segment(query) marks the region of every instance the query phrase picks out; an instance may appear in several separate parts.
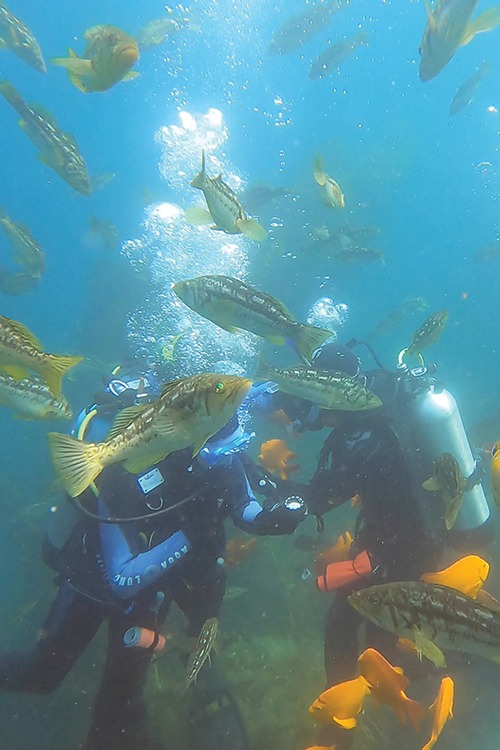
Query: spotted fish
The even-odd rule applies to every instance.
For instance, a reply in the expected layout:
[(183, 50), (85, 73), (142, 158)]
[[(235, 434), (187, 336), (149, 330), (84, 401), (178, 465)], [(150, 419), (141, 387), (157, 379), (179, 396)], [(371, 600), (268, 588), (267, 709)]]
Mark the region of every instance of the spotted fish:
[(255, 241), (263, 241), (267, 236), (267, 231), (256, 221), (247, 217), (238, 198), (232, 189), (222, 180), (220, 175), (214, 178), (207, 177), (205, 166), (205, 153), (203, 150), (201, 171), (191, 182), (191, 186), (201, 190), (204, 195), (209, 210), (197, 207), (192, 207), (186, 211), (185, 217), (188, 222), (195, 225), (213, 224), (212, 229), (223, 231), (229, 234), (237, 234), (242, 233), (247, 237)]
[(295, 396), (308, 400), (324, 409), (347, 411), (358, 411), (372, 409), (382, 406), (382, 400), (354, 378), (343, 373), (316, 369), (310, 367), (298, 366), (284, 370), (277, 369), (260, 359), (256, 379), (270, 380), (278, 384), (280, 391)]
[(462, 476), (460, 466), (454, 456), (449, 453), (443, 453), (434, 460), (434, 475), (425, 481), (422, 486), (428, 491), (440, 493), (446, 508), (444, 518), (445, 525), (447, 530), (451, 530), (454, 525), (463, 502), (464, 495), (467, 490), (471, 489), (471, 481), (467, 478)]
[(185, 691), (192, 683), (196, 683), (197, 676), (207, 660), (210, 662), (210, 656), (215, 644), (218, 630), (218, 620), (216, 617), (207, 619), (203, 626), (199, 635), (197, 643), (188, 663), (185, 682)]
[(37, 241), (36, 241), (27, 227), (20, 223), (12, 221), (0, 205), (0, 223), (14, 250), (12, 258), (17, 263), (24, 266), (29, 275), (35, 279), (40, 278), (45, 269), (44, 254)]
[(205, 275), (175, 283), (172, 290), (188, 307), (227, 331), (234, 333), (241, 329), (254, 333), (275, 344), (291, 343), (299, 354), (309, 362), (312, 354), (332, 334), (328, 330), (298, 323), (279, 300), (232, 277), (221, 275)]
[(37, 40), (28, 27), (19, 19), (13, 15), (3, 2), (0, 2), (0, 48), (9, 49), (21, 59), (39, 72), (46, 73), (46, 68), (44, 58)]
[(348, 598), (349, 603), (361, 614), (380, 627), (401, 637), (416, 640), (425, 656), (427, 651), (435, 662), (444, 659), (441, 648), (455, 650), (485, 658), (500, 663), (500, 614), (452, 588), (424, 582), (402, 582), (377, 585), (354, 592)]
[(415, 355), (420, 354), (422, 350), (428, 346), (437, 342), (447, 322), (449, 313), (446, 309), (432, 314), (428, 317), (420, 328), (414, 333), (412, 341), (406, 352), (409, 355)]
[(40, 151), (39, 158), (44, 164), (52, 169), (74, 189), (87, 196), (91, 195), (92, 189), (85, 162), (73, 136), (59, 128), (53, 114), (36, 105), (28, 105), (9, 81), (0, 81), (0, 93), (21, 116), (18, 124), (21, 128)]
[(0, 373), (0, 405), (12, 408), (15, 412), (15, 416), (26, 419), (71, 419), (73, 413), (70, 406), (62, 394), (56, 399), (46, 385), (40, 380), (23, 379), (19, 381), (9, 376)]
[(193, 446), (193, 455), (197, 454), (208, 438), (217, 432), (232, 416), (248, 391), (252, 381), (235, 376), (207, 373), (179, 379), (165, 385), (159, 398), (148, 404), (125, 408), (117, 414), (105, 441), (98, 443), (88, 443), (63, 434), (48, 433), (49, 444), (55, 469), (69, 495), (75, 497), (83, 492), (99, 475), (106, 466), (121, 462), (126, 470), (132, 473), (140, 473), (175, 451)]

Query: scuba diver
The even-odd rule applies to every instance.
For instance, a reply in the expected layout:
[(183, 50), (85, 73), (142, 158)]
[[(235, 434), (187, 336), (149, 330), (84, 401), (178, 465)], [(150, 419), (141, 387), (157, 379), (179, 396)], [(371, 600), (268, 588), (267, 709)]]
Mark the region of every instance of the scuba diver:
[[(321, 592), (334, 592), (334, 599), (326, 617), (324, 637), (324, 661), (328, 687), (356, 677), (359, 652), (358, 632), (364, 618), (348, 603), (347, 597), (354, 590), (382, 583), (417, 579), (424, 573), (435, 569), (444, 543), (456, 548), (470, 550), (492, 540), (488, 506), (455, 400), (433, 377), (422, 361), (420, 367), (410, 370), (401, 355), (396, 373), (384, 369), (372, 351), (379, 368), (362, 374), (360, 361), (350, 347), (327, 342), (313, 354), (312, 365), (315, 369), (341, 372), (360, 381), (381, 399), (383, 406), (367, 411), (333, 411), (321, 409), (309, 401), (283, 394), (266, 392), (261, 399), (284, 411), (297, 431), (330, 429), (319, 455), (317, 468), (308, 486), (296, 490), (306, 501), (309, 513), (316, 515), (320, 531), (323, 514), (355, 498), (359, 511), (347, 560), (330, 563), (316, 581)], [(459, 515), (452, 531), (446, 531), (443, 521), (443, 505), (439, 494), (426, 492), (421, 484), (432, 475), (435, 458), (443, 453), (454, 454), (469, 480)], [(333, 723), (324, 729), (320, 744), (337, 746), (337, 750), (345, 750), (352, 745), (353, 733)], [(395, 647), (395, 637), (367, 623), (367, 643), (386, 652)]]
[[(174, 601), (188, 620), (187, 635), (197, 638), (208, 621), (218, 616), (225, 590), (225, 544), (224, 519), (230, 517), (237, 527), (255, 535), (291, 534), (306, 514), (305, 504), (297, 497), (279, 500), (277, 484), (255, 469), (258, 491), (266, 497), (266, 509), (257, 501), (240, 457), (252, 436), (243, 430), (236, 415), (192, 458), (192, 448), (175, 452), (138, 475), (128, 473), (120, 463), (106, 468), (98, 480), (98, 488), (88, 489), (72, 502), (66, 496), (52, 511), (43, 551), (44, 561), (57, 572), (58, 591), (33, 651), (0, 654), (0, 689), (44, 694), (55, 690), (94, 637), (103, 620), (108, 619), (107, 656), (90, 727), (84, 746), (85, 750), (157, 750), (162, 746), (149, 731), (143, 693), (151, 658), (165, 640), (159, 632)], [(191, 745), (196, 750), (248, 750), (245, 727), (235, 698), (214, 657), (207, 659), (189, 687)], [(102, 440), (119, 409), (148, 401), (158, 393), (158, 386), (150, 374), (134, 379), (115, 375), (91, 405), (80, 414), (72, 434), (93, 441)]]

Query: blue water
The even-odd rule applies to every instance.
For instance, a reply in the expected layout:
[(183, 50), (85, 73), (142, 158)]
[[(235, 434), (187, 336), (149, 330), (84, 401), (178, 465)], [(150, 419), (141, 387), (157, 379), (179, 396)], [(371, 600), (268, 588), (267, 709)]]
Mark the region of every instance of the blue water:
[[(84, 30), (98, 23), (111, 23), (133, 34), (148, 21), (163, 14), (163, 3), (150, 0), (132, 3), (97, 0), (11, 3), (11, 9), (34, 31), (49, 66), (46, 76), (35, 72), (9, 51), (0, 52), (0, 77), (12, 82), (28, 102), (37, 102), (54, 113), (60, 127), (74, 135), (92, 176), (115, 171), (116, 179), (86, 199), (36, 159), (36, 149), (16, 125), (17, 115), (2, 98), (0, 102), (1, 203), (12, 219), (27, 224), (46, 253), (46, 273), (31, 294), (15, 297), (2, 295), (2, 314), (25, 323), (50, 351), (85, 354), (89, 364), (66, 381), (65, 391), (76, 412), (99, 386), (102, 367), (130, 357), (138, 347), (126, 337), (129, 318), (148, 295), (153, 310), (161, 290), (135, 271), (125, 254), (89, 244), (88, 221), (92, 214), (117, 226), (121, 243), (151, 236), (143, 194), (186, 207), (199, 198), (189, 186), (195, 163), (186, 164), (185, 188), (178, 190), (160, 176), (158, 165), (166, 156), (154, 138), (159, 128), (178, 124), (181, 109), (199, 117), (211, 107), (221, 111), (229, 134), (218, 154), (225, 177), (231, 169), (248, 185), (290, 186), (297, 198), (283, 198), (254, 212), (264, 226), (279, 225), (262, 246), (239, 239), (248, 260), (247, 279), (285, 302), (300, 319), (320, 296), (348, 304), (350, 317), (339, 338), (365, 337), (384, 316), (401, 306), (406, 296), (424, 296), (431, 311), (446, 308), (451, 315), (441, 340), (429, 353), (460, 403), (465, 421), (481, 446), (500, 436), (487, 420), (500, 413), (498, 377), (500, 322), (497, 306), (500, 259), (481, 263), (473, 255), (499, 238), (500, 165), (498, 155), (500, 127), (499, 30), (483, 34), (459, 51), (436, 79), (424, 84), (418, 78), (418, 47), (426, 21), (424, 2), (354, 0), (302, 48), (281, 57), (269, 57), (266, 48), (279, 25), (308, 6), (299, 0), (280, 2), (195, 1), (184, 11), (200, 28), (186, 28), (159, 47), (144, 53), (137, 67), (141, 77), (102, 94), (84, 95), (71, 85), (64, 71), (49, 64), (50, 57), (64, 55), (69, 45), (82, 54)], [(33, 641), (52, 595), (49, 574), (41, 568), (38, 550), (47, 509), (55, 493), (45, 437), (47, 424), (19, 421), (0, 411), (4, 523), (0, 528), (5, 570), (0, 598), (0, 616), (7, 624), (0, 636), (10, 648)], [(0, 743), (7, 748), (43, 750), (76, 747), (88, 717), (100, 651), (97, 645), (79, 672), (68, 677), (67, 687), (48, 699), (0, 695)], [(304, 250), (315, 227), (375, 225), (381, 229), (372, 246), (385, 252), (385, 262), (345, 268)], [(297, 586), (302, 560), (287, 564), (293, 547), (284, 540), (263, 544), (256, 570), (264, 573), (267, 554), (279, 558), (284, 587), (295, 587), (281, 608), (319, 607), (315, 594)], [(360, 27), (368, 33), (368, 46), (359, 48), (333, 75), (317, 82), (308, 78), (309, 65), (327, 44), (355, 34)], [(302, 698), (304, 717), (287, 737), (287, 748), (302, 747), (309, 702), (316, 684), (321, 689), (321, 617), (317, 612), (305, 639), (318, 663)], [(328, 172), (342, 185), (347, 205), (341, 212), (321, 206), (312, 177), (312, 160), (321, 150)], [(374, 343), (388, 367), (427, 315), (419, 312)], [(248, 571), (239, 585), (253, 588), (244, 623), (226, 611), (235, 632), (258, 632), (259, 590), (264, 603), (275, 596)], [(451, 119), (448, 104), (457, 88), (485, 59), (491, 63), (471, 105)], [(277, 614), (278, 629), (270, 613), (265, 621), (271, 637), (294, 626)], [(485, 750), (496, 734), (494, 718), (482, 734)], [(34, 600), (38, 605), (11, 625), (9, 619)], [(169, 238), (171, 253), (193, 253), (191, 238), (184, 250)], [(273, 741), (272, 727), (261, 742), (276, 750), (286, 747)], [(0, 265), (7, 259), (8, 243), (0, 236)], [(486, 670), (485, 679), (493, 691), (498, 678)], [(454, 724), (467, 731), (459, 710)], [(292, 651), (281, 662), (301, 658)], [(453, 746), (444, 732), (442, 748)], [(453, 748), (460, 747), (455, 726)], [(166, 236), (155, 239), (166, 247)]]

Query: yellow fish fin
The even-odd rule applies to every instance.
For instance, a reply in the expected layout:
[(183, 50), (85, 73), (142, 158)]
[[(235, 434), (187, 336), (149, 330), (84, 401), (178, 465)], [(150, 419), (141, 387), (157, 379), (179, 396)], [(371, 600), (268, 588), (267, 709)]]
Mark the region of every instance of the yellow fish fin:
[(129, 473), (138, 474), (145, 471), (160, 461), (168, 455), (169, 451), (161, 450), (163, 451), (152, 452), (146, 455), (143, 454), (139, 456), (133, 456), (124, 461), (123, 466)]
[(62, 384), (62, 378), (67, 371), (81, 362), (83, 358), (82, 356), (69, 356), (47, 355), (37, 372), (38, 371), (42, 378), (46, 383), (55, 398), (59, 398), (61, 394)]
[(433, 476), (428, 479), (422, 483), (422, 487), (426, 490), (430, 492), (436, 492), (441, 489), (441, 485), (437, 477)]
[(327, 176), (324, 170), (323, 158), (321, 154), (318, 154), (315, 159), (313, 163), (313, 176), (317, 184), (321, 186), (325, 185), (327, 181)]
[(298, 324), (294, 337), (295, 347), (297, 352), (310, 362), (313, 352), (323, 344), (326, 340), (332, 336), (332, 332), (322, 328)]
[(186, 210), (185, 215), (185, 220), (190, 224), (197, 226), (212, 224), (214, 220), (211, 214), (208, 210), (201, 207), (194, 206)]
[(104, 468), (99, 453), (98, 444), (84, 442), (67, 435), (56, 433), (48, 433), (49, 447), (55, 470), (67, 493), (72, 497), (78, 496), (91, 484)]
[(39, 152), (37, 155), (38, 160), (50, 168), (55, 169), (61, 166), (63, 162), (63, 159), (60, 152), (50, 151), (45, 151), (43, 152)]
[(136, 71), (130, 71), (124, 75), (121, 80), (124, 82), (130, 81), (135, 79), (139, 77), (140, 73)]
[(70, 74), (81, 76), (87, 76), (93, 72), (92, 60), (78, 57), (71, 49), (68, 50), (69, 56), (67, 57), (59, 57), (51, 58), (51, 63), (57, 66), (65, 68)]
[(117, 413), (109, 430), (105, 437), (105, 441), (109, 441), (113, 439), (124, 431), (145, 409), (149, 407), (149, 404), (143, 405), (133, 406), (125, 408)]
[(198, 443), (193, 446), (193, 451), (192, 456), (193, 458), (197, 456), (203, 446), (208, 438), (208, 437), (204, 438), (203, 439), (203, 440), (198, 442)]
[(500, 25), (500, 6), (496, 5), (486, 10), (476, 18), (468, 25), (460, 42), (460, 46), (464, 46), (470, 42), (476, 34), (490, 31)]
[(268, 335), (264, 338), (269, 342), (276, 345), (280, 345), (280, 346), (286, 343), (286, 339), (282, 336), (278, 335)]
[(10, 326), (16, 333), (20, 337), (27, 343), (38, 351), (42, 351), (42, 346), (38, 339), (31, 332), (25, 325), (15, 320), (9, 319)]
[(414, 626), (413, 629), (414, 638), (417, 654), (420, 660), (424, 656), (438, 667), (446, 668), (446, 661), (443, 653), (435, 643), (422, 633), (422, 632), (418, 627)]
[(79, 75), (71, 73), (72, 72), (68, 71), (68, 76), (72, 84), (79, 90), (84, 93), (89, 93), (87, 88)]
[(25, 368), (17, 366), (11, 365), (0, 365), (0, 370), (1, 370), (14, 379), (19, 381), (29, 377), (29, 372)]
[(267, 230), (263, 227), (254, 219), (237, 219), (236, 224), (243, 234), (246, 237), (257, 242), (261, 242), (265, 240), (268, 234)]
[(179, 431), (179, 421), (178, 410), (170, 409), (168, 413), (164, 413), (155, 419), (154, 426), (157, 433), (163, 438), (169, 438)]
[(436, 18), (433, 14), (432, 10), (429, 4), (428, 0), (426, 0), (425, 4), (429, 26), (432, 31), (435, 32), (437, 31), (437, 22)]

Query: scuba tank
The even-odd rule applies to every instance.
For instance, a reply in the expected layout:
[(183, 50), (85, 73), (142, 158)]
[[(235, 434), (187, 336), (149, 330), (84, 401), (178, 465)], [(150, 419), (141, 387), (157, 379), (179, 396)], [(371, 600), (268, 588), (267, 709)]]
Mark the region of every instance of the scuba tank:
[[(399, 374), (396, 397), (389, 408), (390, 419), (408, 460), (415, 492), (422, 505), (422, 510), (432, 535), (436, 536), (436, 529), (442, 529), (442, 538), (452, 547), (466, 546), (472, 543), (480, 545), (490, 541), (490, 511), (481, 482), (481, 467), (473, 455), (455, 398), (446, 388), (437, 382), (423, 362), (420, 367), (409, 369), (400, 356), (397, 369)], [(456, 459), (461, 473), (468, 481), (459, 513), (452, 529), (445, 533), (442, 518), (444, 510), (440, 495), (423, 489), (422, 484), (435, 473), (435, 460), (444, 453), (449, 453)]]
[[(455, 398), (434, 376), (435, 366), (428, 368), (419, 353), (420, 366), (412, 369), (404, 362), (405, 348), (399, 353), (396, 373), (386, 370), (369, 344), (353, 339), (346, 345), (350, 348), (362, 344), (369, 350), (390, 390), (380, 394), (387, 416), (403, 450), (408, 467), (413, 491), (419, 503), (429, 537), (439, 543), (445, 542), (454, 548), (481, 547), (493, 540), (493, 532), (489, 507), (481, 481), (482, 475), (482, 464), (474, 457)], [(468, 480), (459, 513), (451, 531), (446, 531), (443, 520), (445, 508), (439, 493), (429, 492), (422, 487), (423, 483), (435, 474), (435, 460), (444, 453), (450, 453), (458, 463), (462, 476)]]

